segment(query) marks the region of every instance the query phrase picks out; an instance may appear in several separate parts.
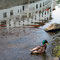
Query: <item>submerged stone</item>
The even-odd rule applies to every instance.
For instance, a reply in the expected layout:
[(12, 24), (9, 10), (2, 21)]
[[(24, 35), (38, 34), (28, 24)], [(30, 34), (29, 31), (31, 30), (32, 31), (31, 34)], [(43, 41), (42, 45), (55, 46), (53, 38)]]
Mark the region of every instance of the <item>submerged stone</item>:
[(56, 46), (53, 50), (53, 55), (57, 57), (60, 57), (60, 45)]

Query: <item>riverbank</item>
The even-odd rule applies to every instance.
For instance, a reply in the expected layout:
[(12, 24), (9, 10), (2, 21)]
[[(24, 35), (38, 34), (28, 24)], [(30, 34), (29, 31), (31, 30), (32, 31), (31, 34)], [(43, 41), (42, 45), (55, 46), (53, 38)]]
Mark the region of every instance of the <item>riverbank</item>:
[(52, 55), (56, 57), (60, 57), (60, 32), (56, 34), (52, 39), (52, 44), (53, 48), (52, 51)]

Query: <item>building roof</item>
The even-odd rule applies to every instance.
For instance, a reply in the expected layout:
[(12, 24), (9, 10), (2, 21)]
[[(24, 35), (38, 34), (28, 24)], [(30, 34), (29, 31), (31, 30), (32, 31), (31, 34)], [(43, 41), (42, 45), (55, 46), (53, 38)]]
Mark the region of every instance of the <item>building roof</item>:
[(38, 0), (0, 0), (0, 9), (2, 9), (9, 8), (9, 7), (21, 5), (26, 4), (30, 1), (32, 3), (33, 2), (40, 1)]

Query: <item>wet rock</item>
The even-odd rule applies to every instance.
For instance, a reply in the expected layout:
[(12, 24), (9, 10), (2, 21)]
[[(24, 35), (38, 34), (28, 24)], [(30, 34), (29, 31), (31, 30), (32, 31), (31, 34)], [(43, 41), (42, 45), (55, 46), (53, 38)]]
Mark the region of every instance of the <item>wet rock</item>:
[(52, 45), (55, 46), (59, 45), (60, 43), (60, 37), (53, 37), (55, 38), (51, 40), (53, 40), (52, 43), (53, 41)]
[(52, 51), (52, 55), (56, 57), (60, 57), (60, 33), (59, 33), (55, 35), (52, 40), (53, 40), (52, 43), (53, 47)]
[(45, 31), (53, 30), (60, 29), (60, 24), (54, 23), (49, 26), (50, 27), (45, 28)]
[(60, 45), (56, 46), (53, 50), (53, 55), (57, 57), (60, 57)]

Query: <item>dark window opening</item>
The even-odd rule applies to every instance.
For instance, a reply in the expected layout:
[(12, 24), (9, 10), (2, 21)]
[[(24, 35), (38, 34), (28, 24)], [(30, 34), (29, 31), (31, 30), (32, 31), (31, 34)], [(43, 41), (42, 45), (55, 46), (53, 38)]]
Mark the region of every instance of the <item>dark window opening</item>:
[(51, 13), (51, 9), (50, 7), (50, 11)]
[(33, 2), (34, 4), (34, 1)]
[(7, 12), (3, 13), (3, 18), (7, 17), (7, 13), (5, 13)]
[(19, 9), (18, 12), (19, 14)]
[(23, 25), (24, 27), (24, 24)]
[(40, 13), (39, 16), (40, 18)]
[(13, 14), (13, 10), (10, 11), (10, 16), (14, 15)]
[(29, 2), (32, 3), (32, 1)]
[(23, 5), (22, 10), (24, 10), (24, 6)]
[(46, 16), (46, 12), (45, 10), (45, 14)]
[(42, 13), (42, 18), (43, 16), (43, 11)]
[(19, 20), (19, 24), (20, 26), (20, 22)]
[(48, 21), (48, 16), (47, 19)]
[(41, 3), (40, 6), (41, 7), (42, 7)]
[(38, 7), (38, 3), (36, 6), (36, 10)]
[(34, 3), (34, 1), (30, 1), (30, 3)]
[(50, 11), (47, 11), (47, 15), (49, 12)]
[(1, 23), (1, 27), (6, 27), (6, 21), (2, 21)]
[(24, 23), (24, 20), (23, 21)]
[(44, 7), (44, 3), (43, 1), (43, 5)]

